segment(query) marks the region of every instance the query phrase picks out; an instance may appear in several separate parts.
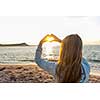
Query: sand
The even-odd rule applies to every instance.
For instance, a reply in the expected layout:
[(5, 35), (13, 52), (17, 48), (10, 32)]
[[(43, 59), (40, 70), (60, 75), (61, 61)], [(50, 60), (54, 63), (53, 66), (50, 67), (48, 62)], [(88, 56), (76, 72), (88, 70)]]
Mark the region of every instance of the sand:
[(40, 68), (35, 64), (23, 64), (25, 65), (21, 64), (18, 64), (14, 65), (16, 64), (10, 65), (12, 64), (7, 65), (3, 64), (1, 65), (0, 66), (0, 82), (3, 83), (45, 83), (50, 82), (48, 83), (53, 82), (54, 82), (54, 80), (53, 76), (48, 74), (49, 73)]
[[(55, 81), (54, 77), (47, 72), (45, 71), (35, 64), (0, 64), (0, 83), (55, 83)], [(95, 74), (91, 74), (89, 79), (89, 83), (100, 83), (100, 76), (96, 74), (95, 76)]]

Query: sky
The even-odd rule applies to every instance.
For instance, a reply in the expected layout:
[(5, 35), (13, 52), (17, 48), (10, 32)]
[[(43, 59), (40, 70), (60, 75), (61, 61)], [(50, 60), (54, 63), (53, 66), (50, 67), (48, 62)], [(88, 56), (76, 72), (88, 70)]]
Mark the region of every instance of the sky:
[(84, 44), (93, 43), (98, 43), (100, 40), (100, 17), (98, 16), (0, 16), (0, 43), (4, 43), (8, 44), (9, 43), (20, 43), (25, 42), (29, 44), (38, 44), (41, 39), (47, 34), (53, 33), (61, 39), (62, 39), (68, 35), (71, 34), (76, 34), (76, 33), (80, 35), (82, 39)]

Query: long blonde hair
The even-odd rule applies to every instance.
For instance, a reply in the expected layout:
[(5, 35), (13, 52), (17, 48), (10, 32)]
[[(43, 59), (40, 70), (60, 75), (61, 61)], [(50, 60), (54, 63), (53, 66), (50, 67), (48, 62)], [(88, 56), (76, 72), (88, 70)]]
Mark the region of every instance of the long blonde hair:
[(64, 38), (61, 43), (60, 54), (60, 58), (59, 58), (57, 67), (56, 71), (57, 79), (58, 82), (66, 82), (64, 83), (68, 82), (71, 83), (75, 82), (79, 82), (81, 78), (81, 68), (82, 52), (82, 41), (80, 37), (76, 34), (71, 34), (73, 35), (70, 35)]

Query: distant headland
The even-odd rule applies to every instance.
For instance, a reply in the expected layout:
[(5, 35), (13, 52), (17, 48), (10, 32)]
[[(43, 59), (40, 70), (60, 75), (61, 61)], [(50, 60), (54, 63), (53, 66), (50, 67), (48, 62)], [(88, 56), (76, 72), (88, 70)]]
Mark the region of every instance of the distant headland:
[(20, 43), (16, 44), (0, 44), (0, 46), (30, 46), (28, 44), (24, 43)]

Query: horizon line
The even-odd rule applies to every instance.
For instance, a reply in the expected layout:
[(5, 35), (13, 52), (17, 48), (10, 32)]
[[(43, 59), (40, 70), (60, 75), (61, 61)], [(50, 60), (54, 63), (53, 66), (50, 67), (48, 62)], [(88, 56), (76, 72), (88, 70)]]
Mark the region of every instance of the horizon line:
[[(34, 44), (31, 42), (13, 42), (7, 43), (1, 42), (0, 44), (3, 45), (16, 44), (20, 44), (24, 43), (28, 45), (38, 45), (38, 43), (34, 43)], [(83, 45), (100, 45), (100, 41), (95, 41), (97, 42), (83, 42)]]

